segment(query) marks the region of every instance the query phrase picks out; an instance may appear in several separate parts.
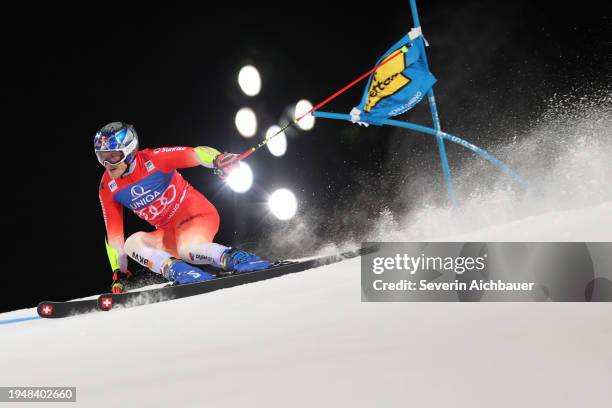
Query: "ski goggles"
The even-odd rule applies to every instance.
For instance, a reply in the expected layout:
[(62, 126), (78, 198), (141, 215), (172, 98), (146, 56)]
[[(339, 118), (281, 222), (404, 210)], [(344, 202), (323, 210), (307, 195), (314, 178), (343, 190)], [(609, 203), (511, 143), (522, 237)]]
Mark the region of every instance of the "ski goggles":
[(117, 165), (124, 161), (126, 157), (123, 151), (119, 150), (114, 150), (112, 151), (97, 151), (95, 152), (99, 162), (104, 166), (108, 163), (108, 164), (113, 165)]

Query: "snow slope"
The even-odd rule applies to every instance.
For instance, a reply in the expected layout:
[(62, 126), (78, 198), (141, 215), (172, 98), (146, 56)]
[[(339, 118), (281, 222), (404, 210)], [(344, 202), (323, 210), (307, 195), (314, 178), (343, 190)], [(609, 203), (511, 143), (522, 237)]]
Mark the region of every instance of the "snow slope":
[(546, 242), (607, 242), (612, 241), (612, 202), (606, 202), (584, 209), (576, 209), (547, 213), (536, 216), (530, 216), (522, 220), (514, 221), (501, 225), (494, 225), (475, 231), (452, 236), (444, 239), (453, 242), (461, 242), (498, 241), (502, 242), (513, 241)]
[[(557, 407), (606, 406), (612, 397), (612, 308), (611, 304), (561, 303), (416, 303), (360, 303), (359, 258), (309, 271), (191, 298), (127, 309), (56, 320), (37, 320), (0, 325), (0, 386), (77, 386), (78, 406), (134, 405), (151, 407), (182, 406), (240, 407), (249, 406), (286, 407), (339, 406), (363, 407), (448, 406), (552, 406)], [(611, 241), (612, 202), (590, 208), (533, 217), (461, 236), (456, 239), (516, 239), (523, 228), (545, 231), (588, 225), (590, 237)], [(33, 309), (0, 314), (0, 320), (36, 313)]]

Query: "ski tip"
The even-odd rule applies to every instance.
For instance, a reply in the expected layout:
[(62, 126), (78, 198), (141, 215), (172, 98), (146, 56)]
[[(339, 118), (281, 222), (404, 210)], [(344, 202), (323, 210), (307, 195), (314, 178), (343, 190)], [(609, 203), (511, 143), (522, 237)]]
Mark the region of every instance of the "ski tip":
[(45, 318), (52, 318), (56, 317), (55, 314), (55, 307), (54, 302), (47, 301), (43, 301), (38, 304), (37, 308), (37, 312), (40, 317)]
[(103, 311), (108, 311), (112, 309), (113, 307), (113, 298), (112, 294), (107, 294), (103, 295), (98, 296), (98, 308)]

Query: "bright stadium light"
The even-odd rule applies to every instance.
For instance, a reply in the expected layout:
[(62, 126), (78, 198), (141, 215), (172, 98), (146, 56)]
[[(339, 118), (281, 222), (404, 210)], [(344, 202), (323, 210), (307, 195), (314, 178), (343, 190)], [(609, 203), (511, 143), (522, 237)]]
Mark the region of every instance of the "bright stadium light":
[[(285, 154), (287, 147), (287, 140), (284, 132), (283, 132), (270, 139), (266, 145), (272, 155), (279, 157)], [(273, 125), (267, 130), (266, 134), (266, 138), (267, 138), (275, 134), (281, 129), (278, 125)]]
[(260, 92), (261, 88), (261, 79), (260, 75), (258, 71), (253, 65), (247, 65), (242, 67), (239, 73), (238, 78), (238, 82), (241, 89), (246, 95), (251, 97), (255, 96)]
[(296, 213), (297, 209), (297, 201), (295, 196), (290, 190), (286, 189), (279, 189), (274, 192), (270, 197), (268, 203), (270, 210), (274, 216), (281, 220), (288, 220), (294, 217)]
[[(313, 108), (313, 106), (311, 102), (307, 100), (300, 100), (295, 107), (295, 117), (296, 119), (307, 112)], [(313, 128), (315, 123), (315, 117), (310, 114), (305, 117), (298, 122), (299, 127), (304, 130), (309, 130)]]
[(256, 134), (257, 128), (257, 119), (255, 114), (253, 110), (245, 107), (241, 109), (236, 113), (235, 120), (235, 124), (240, 134), (244, 137), (248, 138), (252, 137)]
[(253, 174), (251, 169), (245, 162), (240, 162), (238, 167), (230, 172), (228, 176), (225, 180), (229, 186), (234, 192), (239, 193), (243, 193), (247, 191), (251, 188), (253, 181)]

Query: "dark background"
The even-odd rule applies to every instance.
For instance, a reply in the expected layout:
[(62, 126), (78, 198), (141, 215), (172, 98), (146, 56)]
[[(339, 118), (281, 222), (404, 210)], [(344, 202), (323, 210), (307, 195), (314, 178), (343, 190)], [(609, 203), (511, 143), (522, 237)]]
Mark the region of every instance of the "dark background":
[[(199, 10), (168, 4), (161, 8), (43, 6), (12, 16), (4, 64), (15, 71), (5, 77), (10, 105), (4, 137), (5, 190), (3, 227), (8, 265), (0, 311), (32, 306), (43, 300), (65, 300), (108, 291), (111, 275), (103, 244), (105, 232), (97, 195), (102, 170), (93, 153), (92, 138), (99, 128), (110, 121), (126, 121), (136, 126), (142, 147), (211, 145), (221, 150), (240, 153), (260, 140), (268, 127), (286, 118), (288, 107), (304, 97), (316, 103), (372, 67), (375, 61), (412, 26), (408, 0), (373, 3), (305, 2), (295, 6), (229, 3), (222, 9)], [(612, 40), (610, 10), (586, 0), (572, 8), (559, 2), (517, 1), (433, 1), (418, 3), (432, 73), (439, 79), (435, 88), (443, 128), (484, 147), (511, 136), (496, 131), (508, 123), (518, 132), (546, 108), (546, 101), (555, 94), (605, 86), (611, 82)], [(319, 120), (311, 132), (288, 132), (288, 152), (281, 158), (272, 157), (265, 148), (248, 159), (257, 179), (248, 194), (234, 194), (206, 168), (187, 169), (181, 173), (216, 205), (223, 221), (216, 241), (230, 245), (258, 246), (265, 256), (306, 255), (320, 245), (348, 236), (357, 239), (370, 227), (385, 201), (393, 211), (410, 211), (411, 197), (393, 198), (398, 184), (425, 171), (435, 176), (432, 183), (414, 187), (413, 196), (431, 190), (443, 190), (435, 143), (423, 136), (405, 137), (410, 132), (391, 128), (362, 128), (343, 122)], [(275, 232), (293, 225), (272, 220), (265, 207), (266, 194), (280, 187), (290, 188), (299, 196), (300, 212), (311, 224), (315, 239), (305, 246), (281, 248), (269, 239)], [(249, 62), (259, 69), (263, 79), (262, 91), (255, 99), (242, 95), (236, 80), (239, 68)], [(235, 111), (249, 105), (258, 113), (259, 126), (257, 138), (243, 139), (233, 125)], [(323, 108), (328, 111), (347, 112), (360, 101), (363, 83)], [(428, 125), (432, 124), (425, 103), (404, 115), (404, 119)], [(126, 234), (151, 227), (126, 212)], [(462, 154), (454, 147), (448, 148), (452, 167), (461, 165)]]

